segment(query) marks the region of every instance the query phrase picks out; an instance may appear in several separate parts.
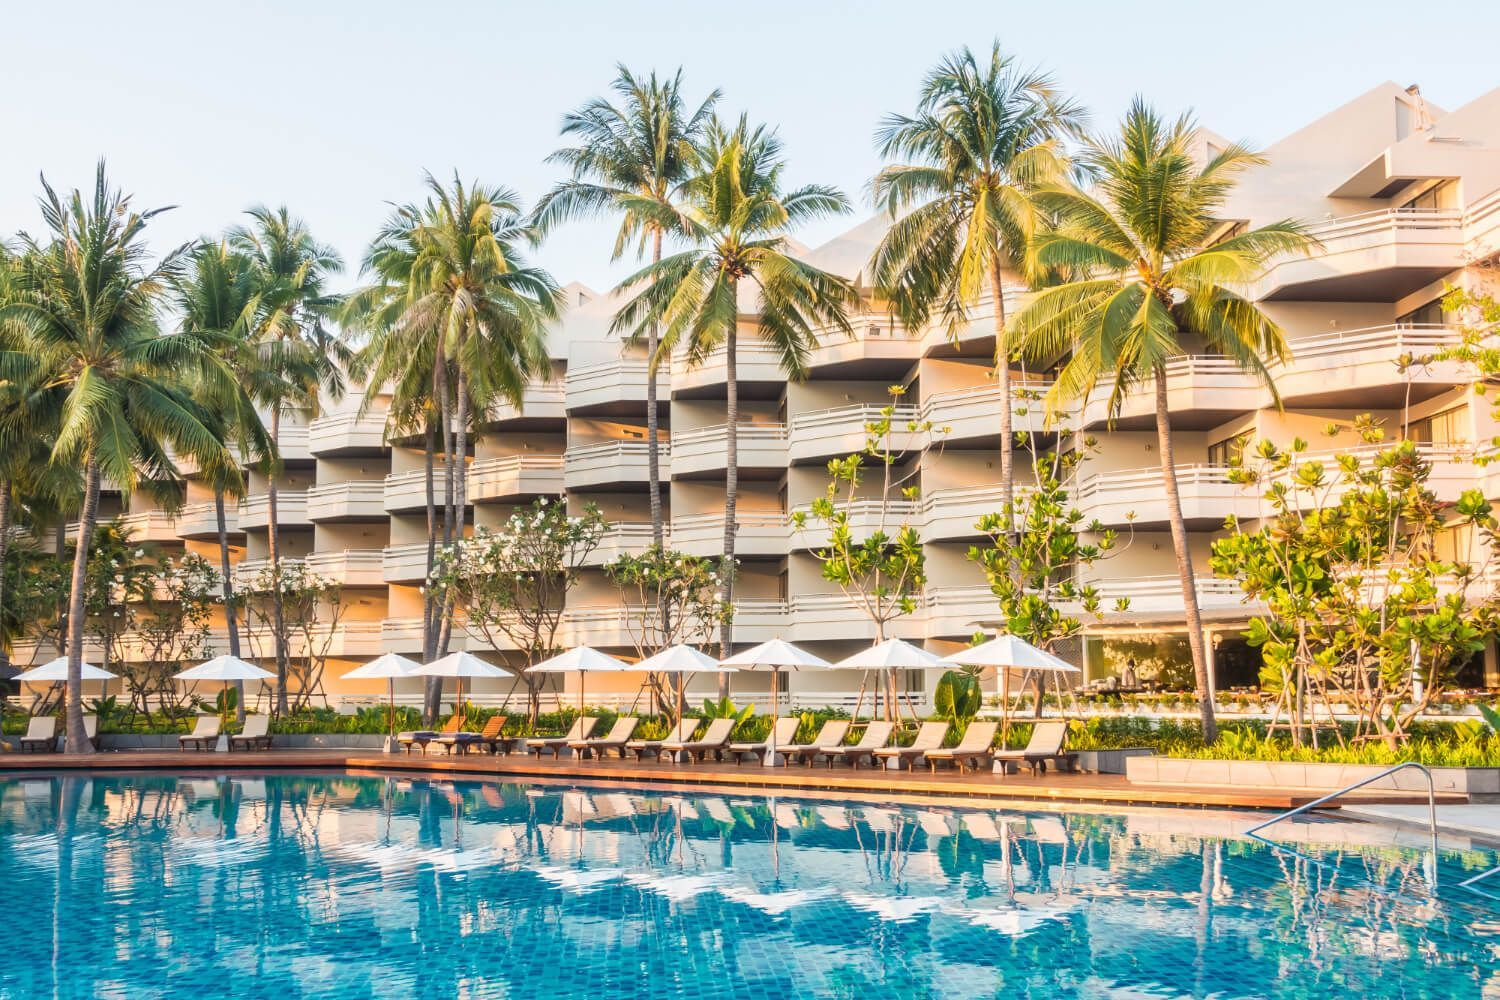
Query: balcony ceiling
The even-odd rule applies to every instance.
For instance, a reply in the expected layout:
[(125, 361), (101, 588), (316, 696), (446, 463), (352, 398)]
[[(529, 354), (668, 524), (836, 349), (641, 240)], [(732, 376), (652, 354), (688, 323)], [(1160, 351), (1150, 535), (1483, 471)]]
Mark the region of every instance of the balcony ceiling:
[(1443, 278), (1451, 272), (1451, 267), (1410, 267), (1384, 269), (1321, 279), (1284, 286), (1265, 297), (1270, 300), (1285, 301), (1357, 302), (1393, 303)]

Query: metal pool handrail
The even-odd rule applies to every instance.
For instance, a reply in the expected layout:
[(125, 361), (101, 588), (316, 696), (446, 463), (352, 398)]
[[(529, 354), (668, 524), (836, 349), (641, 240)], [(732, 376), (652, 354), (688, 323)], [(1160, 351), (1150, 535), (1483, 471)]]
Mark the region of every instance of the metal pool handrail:
[(1344, 787), (1306, 804), (1279, 814), (1253, 827), (1246, 832), (1246, 836), (1260, 841), (1275, 849), (1287, 850), (1320, 865), (1319, 861), (1260, 835), (1260, 831), (1277, 823), (1318, 807), (1346, 794), (1408, 768), (1415, 768), (1425, 776), (1428, 786), (1431, 857), (1431, 867), (1427, 873), (1429, 882), (1435, 894), (1438, 886), (1437, 864), (1438, 854), (1438, 830), (1436, 818), (1435, 781), (1429, 767), (1417, 762), (1406, 762), (1388, 768), (1362, 780)]

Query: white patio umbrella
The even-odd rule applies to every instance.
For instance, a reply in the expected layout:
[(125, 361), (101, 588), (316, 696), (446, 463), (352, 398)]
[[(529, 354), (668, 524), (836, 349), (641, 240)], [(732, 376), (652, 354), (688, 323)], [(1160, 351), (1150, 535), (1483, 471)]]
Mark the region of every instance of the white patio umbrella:
[(464, 678), (494, 678), (515, 676), (511, 671), (491, 664), (466, 651), (455, 652), (419, 667), (414, 675), (448, 678), (455, 678), (457, 690), (457, 713), (463, 714), (462, 683)]
[(869, 647), (839, 661), (835, 666), (842, 669), (874, 670), (947, 668), (951, 665), (949, 661), (901, 639), (893, 638)]
[(952, 662), (965, 665), (995, 667), (999, 672), (1002, 719), (1002, 747), (1008, 731), (1009, 673), (1011, 669), (1030, 671), (1081, 674), (1080, 668), (1014, 635), (1003, 634), (984, 643), (960, 651), (947, 658)]
[(274, 674), (244, 660), (230, 655), (222, 655), (177, 673), (174, 678), (192, 683), (198, 681), (218, 681), (226, 684), (241, 681), (274, 679)]
[(342, 675), (343, 679), (386, 679), (388, 686), (388, 698), (389, 702), (388, 723), (392, 735), (394, 735), (394, 679), (416, 676), (422, 664), (418, 662), (394, 653), (387, 653)]
[(636, 669), (623, 661), (588, 646), (584, 645), (545, 660), (526, 669), (526, 673), (563, 673), (578, 672), (580, 676), (579, 711), (583, 712), (584, 694), (584, 677), (587, 672), (629, 672)]
[[(16, 675), (12, 679), (17, 682), (42, 684), (47, 683), (53, 684), (67, 682), (67, 657), (59, 657), (40, 666), (31, 668)], [(118, 675), (83, 661), (81, 665), (81, 679), (106, 681)]]
[[(651, 673), (675, 674), (684, 675), (695, 673), (733, 673), (737, 668), (733, 666), (724, 666), (717, 660), (686, 644), (676, 644), (665, 648), (636, 664), (634, 669)], [(685, 692), (685, 679), (678, 687)]]
[(829, 670), (835, 668), (831, 663), (777, 637), (722, 660), (722, 665), (748, 670), (769, 668), (773, 672), (772, 691), (772, 726), (768, 741), (768, 752), (762, 756), (765, 766), (775, 766), (777, 762), (775, 739), (776, 722), (779, 717), (779, 674), (782, 669), (804, 670)]

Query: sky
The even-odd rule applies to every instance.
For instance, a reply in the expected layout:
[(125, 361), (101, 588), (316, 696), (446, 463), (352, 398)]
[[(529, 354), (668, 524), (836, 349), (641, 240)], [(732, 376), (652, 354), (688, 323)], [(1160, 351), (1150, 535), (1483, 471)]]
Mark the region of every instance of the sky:
[[(723, 110), (777, 126), (785, 143), (788, 183), (831, 183), (851, 194), (856, 211), (795, 234), (814, 246), (873, 214), (865, 187), (879, 165), (871, 135), (883, 114), (911, 110), (923, 75), (941, 56), (963, 46), (985, 49), (995, 40), (1026, 64), (1042, 67), (1091, 110), (1095, 128), (1111, 128), (1136, 93), (1172, 114), (1192, 109), (1203, 124), (1229, 137), (1265, 145), (1380, 82), (1419, 83), (1427, 100), (1450, 110), (1499, 85), (1500, 3), (1258, 0), (1251, 2), (1056, 3), (764, 0), (758, 4), (575, 2), (237, 0), (231, 3), (82, 0), (6, 1), (0, 24), (0, 236), (41, 229), (39, 172), (59, 189), (90, 185), (98, 158), (139, 207), (178, 206), (149, 225), (152, 247), (163, 250), (234, 225), (252, 204), (287, 205), (350, 264), (339, 284), (357, 283), (359, 257), (392, 204), (419, 198), (424, 170), (514, 188), (528, 207), (563, 175), (544, 158), (559, 145), (557, 127), (564, 112), (606, 89), (620, 62), (639, 72), (682, 68), (690, 96), (722, 88)], [(631, 271), (631, 262), (610, 263), (614, 231), (605, 223), (577, 223), (556, 232), (536, 256), (559, 279), (605, 289)]]

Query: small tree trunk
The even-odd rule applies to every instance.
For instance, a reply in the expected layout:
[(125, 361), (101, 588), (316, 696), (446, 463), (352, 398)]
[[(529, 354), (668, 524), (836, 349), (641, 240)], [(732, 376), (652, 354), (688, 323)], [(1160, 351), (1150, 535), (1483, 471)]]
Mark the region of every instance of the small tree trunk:
[(1156, 396), (1156, 422), (1161, 466), (1166, 496), (1170, 529), (1183, 597), (1185, 622), (1192, 658), (1204, 739), (1206, 743), (1212, 743), (1217, 736), (1213, 701), (1203, 644), (1203, 635), (1186, 528), (1181, 508), (1179, 489), (1175, 471), (1168, 404), (1167, 377), (1163, 367), (1157, 366), (1154, 372)]
[(276, 665), (277, 688), (274, 705), (277, 716), (285, 716), (288, 711), (287, 689), (289, 669), (286, 640), (284, 600), (281, 588), (280, 555), (278, 515), (278, 476), (281, 459), (279, 444), (280, 408), (279, 403), (272, 407), (270, 431), (273, 445), (273, 457), (268, 469), (267, 497), (268, 515), (268, 551), (271, 568), (272, 590), (273, 641)]
[[(720, 568), (720, 586), (721, 600), (726, 607), (732, 607), (733, 584), (735, 573), (736, 510), (738, 479), (738, 450), (737, 323), (732, 323), (726, 334), (726, 484), (724, 518), (723, 553)], [(732, 615), (730, 620), (720, 622), (720, 645), (721, 659), (732, 655)], [(722, 699), (728, 697), (729, 683), (727, 674), (718, 674), (718, 697)], [(730, 294), (732, 298), (737, 292), (737, 282), (731, 282)]]
[(70, 586), (67, 647), (66, 718), (66, 750), (70, 753), (85, 753), (88, 749), (88, 742), (84, 734), (81, 669), (83, 658), (83, 641), (86, 622), (85, 601), (88, 556), (96, 518), (101, 475), (97, 462), (92, 453), (85, 462), (84, 479), (84, 492), (79, 524), (79, 535), (75, 550)]
[(1000, 398), (999, 419), (1001, 498), (1001, 506), (1006, 518), (1005, 529), (1008, 535), (1014, 532), (1013, 443), (1013, 431), (1009, 353), (1006, 343), (1006, 319), (1003, 298), (1003, 283), (1001, 266), (997, 256), (992, 260), (990, 278), (991, 290), (994, 301), (995, 363)]
[[(227, 528), (225, 497), (222, 489), (215, 489), (215, 510), (220, 559), (221, 587), (230, 655), (239, 658), (241, 654), (237, 615), (234, 605), (234, 594)], [(245, 715), (245, 690), (243, 681), (234, 681), (234, 688), (237, 697), (236, 722), (243, 726)]]
[[(662, 504), (660, 494), (660, 478), (657, 397), (658, 388), (656, 366), (659, 337), (659, 326), (653, 321), (648, 328), (648, 364), (646, 386), (648, 476), (649, 504), (653, 544), (659, 548), (665, 547)], [(658, 228), (653, 231), (652, 258), (653, 265), (660, 263), (662, 248), (662, 231)]]

